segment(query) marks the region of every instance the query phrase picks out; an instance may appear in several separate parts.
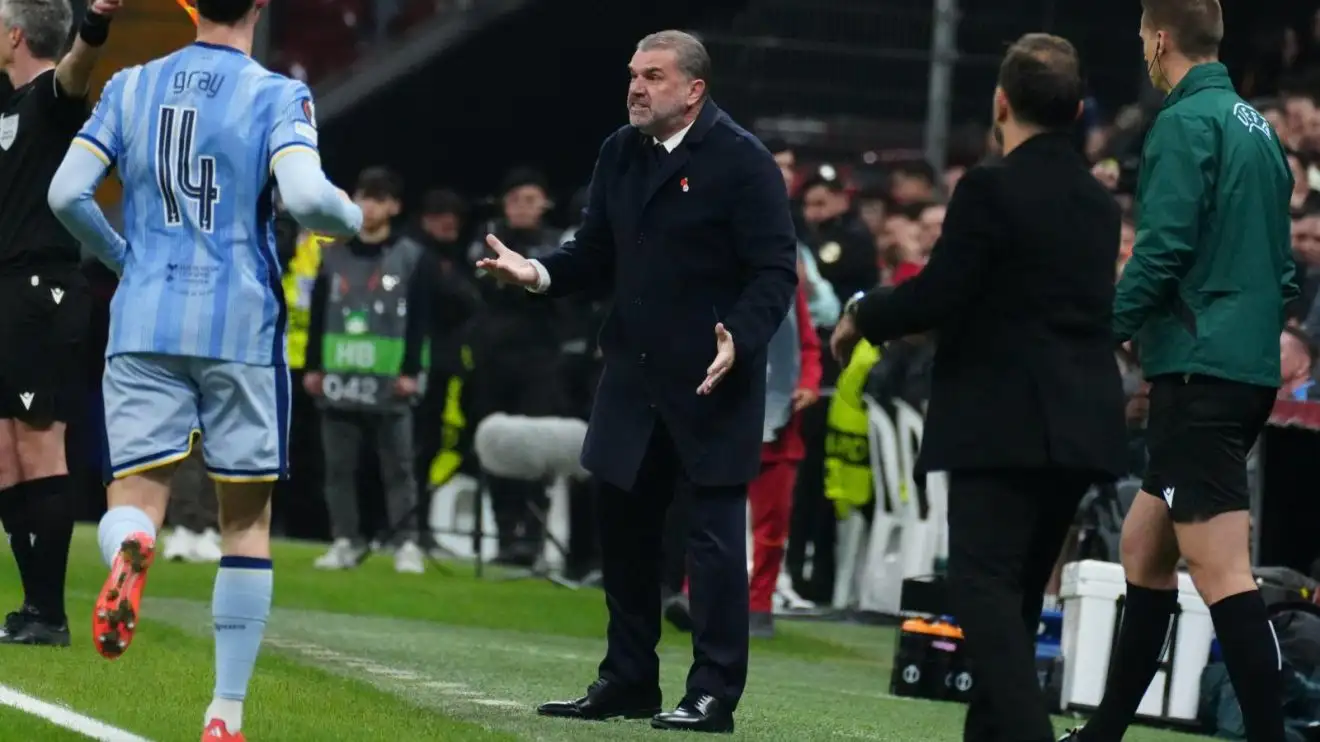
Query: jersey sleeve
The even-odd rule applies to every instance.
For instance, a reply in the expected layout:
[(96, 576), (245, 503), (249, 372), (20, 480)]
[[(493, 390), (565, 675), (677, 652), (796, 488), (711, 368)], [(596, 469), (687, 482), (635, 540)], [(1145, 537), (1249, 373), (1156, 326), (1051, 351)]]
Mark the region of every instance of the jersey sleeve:
[(122, 153), (121, 94), (124, 82), (124, 73), (121, 71), (113, 76), (106, 84), (96, 105), (74, 140), (97, 156), (108, 167), (113, 167)]
[(309, 151), (317, 155), (317, 133), (313, 101), (308, 87), (299, 81), (287, 80), (281, 89), (274, 110), (275, 117), (269, 140), (269, 152), (270, 166), (273, 172), (275, 162), (285, 154), (294, 151)]

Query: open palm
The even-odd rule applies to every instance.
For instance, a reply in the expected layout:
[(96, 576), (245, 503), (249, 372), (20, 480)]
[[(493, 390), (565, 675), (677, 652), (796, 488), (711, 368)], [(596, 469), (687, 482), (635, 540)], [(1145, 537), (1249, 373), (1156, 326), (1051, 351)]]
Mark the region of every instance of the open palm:
[(494, 258), (484, 258), (477, 261), (476, 267), (487, 272), (500, 281), (525, 287), (535, 287), (538, 283), (538, 272), (531, 262), (506, 246), (493, 233), (485, 238), (487, 244), (495, 254)]

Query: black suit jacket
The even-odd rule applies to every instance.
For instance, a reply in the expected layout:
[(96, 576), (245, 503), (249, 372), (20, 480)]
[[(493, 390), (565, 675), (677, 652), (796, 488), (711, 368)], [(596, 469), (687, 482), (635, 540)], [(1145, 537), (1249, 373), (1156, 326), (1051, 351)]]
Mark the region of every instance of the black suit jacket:
[[(626, 125), (604, 142), (593, 174), (584, 221), (574, 239), (541, 261), (550, 276), (549, 294), (612, 293), (613, 305), (598, 336), (604, 364), (582, 457), (583, 466), (605, 482), (631, 489), (658, 416), (671, 436), (687, 478), (702, 487), (746, 484), (758, 474), (764, 414), (767, 342), (787, 316), (796, 287), (796, 239), (784, 183), (768, 150), (708, 100), (679, 146), (656, 165), (653, 139)], [(735, 365), (709, 397), (696, 394), (716, 353), (715, 325), (720, 321), (732, 335), (736, 351)]]
[(1115, 270), (1120, 231), (1120, 207), (1091, 174), (1066, 135), (1046, 134), (1029, 139), (998, 163), (972, 168), (959, 183), (949, 206), (941, 238), (923, 272), (886, 295), (871, 294), (858, 303), (856, 320), (863, 335), (873, 343), (931, 330), (938, 332), (938, 346), (932, 369), (931, 395), (918, 467), (921, 471), (1055, 467), (1087, 470), (1107, 478), (1120, 476), (1126, 468), (1124, 400), (1111, 326)]

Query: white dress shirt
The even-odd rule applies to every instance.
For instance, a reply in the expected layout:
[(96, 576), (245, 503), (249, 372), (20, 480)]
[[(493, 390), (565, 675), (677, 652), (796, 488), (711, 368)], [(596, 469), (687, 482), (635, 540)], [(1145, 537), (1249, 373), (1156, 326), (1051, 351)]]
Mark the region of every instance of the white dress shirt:
[[(550, 286), (550, 276), (545, 268), (539, 260), (532, 259), (528, 261), (536, 271), (538, 278), (536, 286), (526, 289), (535, 293), (544, 293)], [(653, 143), (663, 145), (668, 153), (672, 153), (682, 142), (694, 123), (695, 119), (663, 142), (657, 138), (652, 137)]]

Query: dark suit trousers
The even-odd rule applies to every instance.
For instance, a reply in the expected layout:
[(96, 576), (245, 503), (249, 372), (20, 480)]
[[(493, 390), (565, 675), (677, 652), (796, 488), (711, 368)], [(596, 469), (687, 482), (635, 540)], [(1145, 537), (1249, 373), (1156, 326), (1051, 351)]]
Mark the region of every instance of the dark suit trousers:
[(1095, 477), (1067, 470), (1038, 469), (952, 472), (949, 491), (949, 549), (948, 575), (952, 609), (965, 634), (965, 643), (976, 672), (976, 689), (966, 714), (964, 742), (1051, 742), (1055, 739), (1044, 696), (1039, 687), (1035, 667), (1035, 640), (1046, 585), (1080, 501)]
[(602, 482), (597, 505), (603, 584), (609, 614), (607, 654), (598, 671), (602, 678), (647, 689), (659, 686), (659, 661), (656, 650), (661, 634), (661, 593), (664, 531), (667, 511), (676, 495), (687, 499), (687, 566), (693, 627), (693, 663), (687, 679), (687, 693), (707, 693), (735, 708), (743, 692), (748, 670), (748, 576), (746, 562), (746, 486), (712, 487), (694, 485), (686, 476), (664, 424), (657, 420), (633, 489), (629, 491)]

